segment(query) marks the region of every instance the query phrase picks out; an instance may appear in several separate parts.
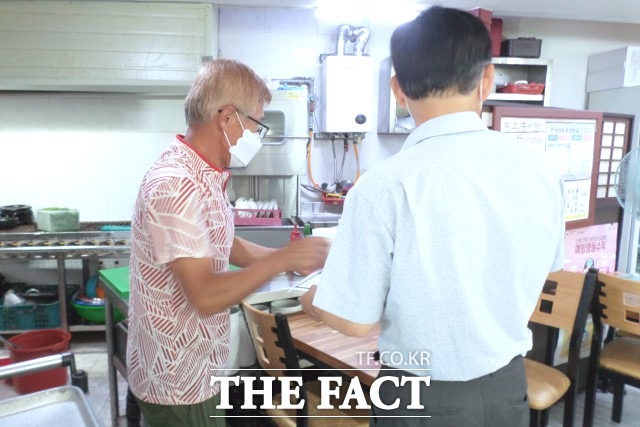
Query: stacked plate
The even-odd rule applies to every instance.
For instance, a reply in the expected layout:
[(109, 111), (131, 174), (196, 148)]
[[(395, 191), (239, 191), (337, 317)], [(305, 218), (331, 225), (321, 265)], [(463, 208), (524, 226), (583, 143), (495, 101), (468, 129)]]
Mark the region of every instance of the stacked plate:
[(275, 199), (267, 200), (260, 200), (256, 201), (252, 198), (239, 197), (235, 202), (235, 209), (248, 210), (250, 211), (240, 212), (237, 214), (242, 217), (250, 217), (263, 218), (273, 216), (272, 210), (273, 211), (278, 209), (277, 201)]

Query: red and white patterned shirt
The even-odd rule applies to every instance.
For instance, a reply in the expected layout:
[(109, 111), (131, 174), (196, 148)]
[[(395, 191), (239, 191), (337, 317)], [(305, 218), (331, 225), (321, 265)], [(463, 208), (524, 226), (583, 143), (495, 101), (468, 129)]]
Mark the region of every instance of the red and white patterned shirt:
[(127, 361), (129, 385), (136, 396), (146, 402), (167, 405), (196, 404), (209, 399), (219, 392), (219, 382), (214, 388), (209, 385), (211, 376), (222, 374), (229, 352), (230, 326), (229, 309), (211, 316), (202, 316), (189, 302), (169, 263), (179, 258), (209, 258), (213, 272), (227, 271), (231, 247), (234, 236), (233, 215), (225, 190), (230, 173), (213, 167), (185, 142), (183, 136), (178, 135), (144, 176), (137, 199), (131, 233), (130, 288)]

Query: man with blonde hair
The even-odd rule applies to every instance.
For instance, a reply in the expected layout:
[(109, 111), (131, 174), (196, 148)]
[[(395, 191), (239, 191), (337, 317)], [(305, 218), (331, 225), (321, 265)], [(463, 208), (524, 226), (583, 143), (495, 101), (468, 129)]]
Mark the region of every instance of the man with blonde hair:
[[(132, 221), (130, 275), (131, 286), (127, 361), (129, 385), (141, 408), (146, 424), (152, 426), (225, 426), (224, 413), (216, 408), (219, 401), (219, 385), (209, 386), (211, 375), (223, 375), (229, 353), (230, 307), (238, 303), (275, 275), (287, 271), (312, 272), (324, 264), (328, 250), (326, 240), (318, 238), (303, 239), (278, 250), (256, 245), (234, 236), (233, 214), (225, 189), (231, 174), (227, 168), (246, 167), (260, 147), (260, 138), (269, 129), (261, 123), (264, 104), (270, 101), (271, 95), (265, 83), (247, 66), (232, 60), (213, 60), (202, 67), (185, 101), (185, 111), (188, 128), (184, 135), (178, 135), (147, 172), (142, 180)], [(229, 272), (229, 263), (243, 268)]]

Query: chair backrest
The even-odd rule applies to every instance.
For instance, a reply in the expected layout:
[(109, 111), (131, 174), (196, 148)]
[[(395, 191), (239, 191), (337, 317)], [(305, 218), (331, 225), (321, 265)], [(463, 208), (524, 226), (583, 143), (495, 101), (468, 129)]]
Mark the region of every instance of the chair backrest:
[(621, 331), (627, 332), (631, 334), (640, 335), (640, 281), (613, 274), (598, 273), (598, 297), (600, 317), (603, 322)]
[[(586, 322), (590, 301), (594, 291), (595, 281), (595, 273), (581, 273), (566, 271), (557, 271), (549, 274), (541, 292), (535, 309), (530, 320), (536, 323), (560, 329), (572, 331), (577, 323)], [(585, 325), (578, 325), (581, 330)]]
[(590, 310), (592, 298), (595, 291), (597, 271), (591, 268), (586, 274), (567, 271), (558, 271), (549, 274), (541, 292), (535, 309), (530, 319), (532, 322), (554, 328), (548, 335), (544, 362), (552, 366), (558, 329), (564, 329), (570, 333), (568, 358), (569, 366), (569, 375), (572, 379), (577, 373), (572, 374), (580, 360), (580, 349), (582, 342), (584, 329)]
[(242, 305), (256, 354), (259, 365), (272, 376), (285, 376), (291, 370), (299, 369), (297, 358), (295, 354), (286, 316), (279, 313), (274, 315), (268, 312), (261, 311), (243, 301)]

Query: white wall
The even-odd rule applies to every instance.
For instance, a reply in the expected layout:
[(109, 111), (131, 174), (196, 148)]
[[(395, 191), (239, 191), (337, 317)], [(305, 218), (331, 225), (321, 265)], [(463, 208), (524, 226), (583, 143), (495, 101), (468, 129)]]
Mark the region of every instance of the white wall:
[(181, 98), (116, 94), (49, 93), (0, 93), (0, 205), (27, 204), (35, 209), (47, 207), (65, 207), (79, 209), (81, 221), (126, 221), (130, 219), (140, 179), (150, 164), (168, 144), (175, 133), (184, 131), (184, 116)]
[[(27, 93), (0, 92), (0, 204), (28, 204), (34, 207), (61, 206), (80, 209), (82, 221), (120, 221), (129, 219), (141, 176), (175, 134), (185, 130), (181, 97), (158, 97), (129, 94)], [(391, 23), (387, 16), (348, 18), (335, 15), (329, 18), (317, 17), (313, 9), (257, 8), (221, 8), (218, 42), (221, 57), (238, 59), (253, 67), (260, 75), (274, 78), (313, 77), (317, 80), (316, 93), (321, 94), (319, 54), (335, 52), (336, 28), (343, 23), (369, 27), (372, 34), (366, 50), (377, 63), (388, 55), (388, 41), (391, 33), (400, 20)], [(532, 36), (542, 38), (542, 57), (553, 59), (551, 106), (582, 109), (586, 104), (585, 84), (587, 60), (590, 54), (630, 45), (640, 45), (640, 25), (630, 25), (532, 19), (505, 19), (505, 37)], [(361, 167), (365, 170), (396, 152), (404, 140), (404, 136), (379, 135), (370, 131), (361, 146)], [(328, 141), (316, 141), (313, 154), (313, 169), (316, 182), (330, 182), (333, 178), (333, 159)], [(353, 179), (355, 172), (354, 156), (350, 151), (342, 178)], [(373, 93), (377, 111), (378, 74), (375, 69)], [(341, 144), (336, 144), (338, 152), (341, 156)]]

